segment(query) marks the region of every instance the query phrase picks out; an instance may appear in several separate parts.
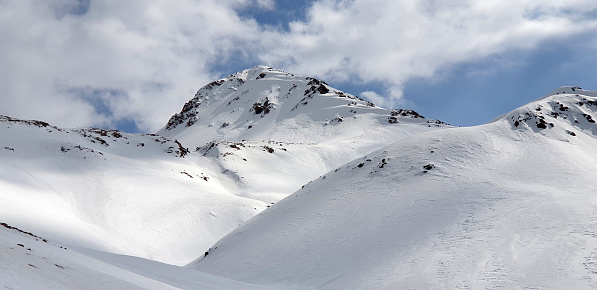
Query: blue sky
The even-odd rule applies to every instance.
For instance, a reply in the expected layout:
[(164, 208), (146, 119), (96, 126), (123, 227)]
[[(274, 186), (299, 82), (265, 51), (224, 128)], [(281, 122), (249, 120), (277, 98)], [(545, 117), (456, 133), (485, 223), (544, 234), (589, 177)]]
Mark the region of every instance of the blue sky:
[(91, 127), (114, 128), (129, 132), (152, 132), (158, 130), (200, 87), (213, 80), (259, 64), (267, 65), (295, 73), (321, 78), (334, 87), (368, 99), (381, 106), (413, 109), (425, 116), (460, 126), (479, 125), (539, 97), (560, 86), (576, 85), (588, 90), (597, 89), (597, 2), (590, 0), (504, 0), (500, 1), (446, 0), (314, 0), (307, 1), (273, 0), (58, 0), (52, 1), (10, 0), (0, 2), (0, 37), (4, 40), (0, 50), (0, 114), (26, 119), (40, 119), (62, 127)]
[[(423, 114), (460, 126), (472, 126), (486, 123), (499, 116), (538, 98), (561, 86), (578, 86), (587, 90), (597, 90), (597, 59), (593, 57), (595, 49), (562, 41), (562, 42), (546, 45), (528, 52), (511, 52), (498, 59), (481, 61), (471, 64), (461, 64), (451, 69), (448, 77), (440, 82), (435, 83), (424, 80), (414, 80), (406, 85), (405, 96), (413, 100), (415, 107)], [(516, 62), (514, 66), (502, 67), (499, 62), (503, 57), (509, 62)], [(469, 71), (482, 71), (486, 74), (467, 76)]]

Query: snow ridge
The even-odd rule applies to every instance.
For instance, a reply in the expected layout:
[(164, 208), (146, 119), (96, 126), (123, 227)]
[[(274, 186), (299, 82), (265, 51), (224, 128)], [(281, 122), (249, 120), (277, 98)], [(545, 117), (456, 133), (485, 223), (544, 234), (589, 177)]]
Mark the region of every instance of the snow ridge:
[(497, 119), (508, 119), (515, 130), (524, 128), (543, 133), (557, 134), (563, 138), (567, 135), (572, 137), (577, 135), (577, 133), (583, 133), (597, 138), (597, 92), (585, 91), (577, 87), (565, 87), (554, 90), (546, 96), (536, 101), (530, 103), (507, 114)]
[[(212, 141), (230, 141), (255, 140), (297, 142), (316, 142), (324, 140), (331, 130), (321, 130), (321, 127), (329, 125), (333, 126), (345, 121), (363, 116), (375, 117), (381, 124), (414, 123), (436, 127), (444, 124), (436, 120), (415, 120), (421, 116), (414, 111), (404, 110), (394, 112), (376, 106), (372, 103), (333, 88), (323, 81), (310, 77), (303, 77), (265, 66), (257, 66), (213, 82), (201, 88), (191, 100), (185, 104), (180, 112), (173, 115), (168, 124), (157, 133), (169, 137), (176, 137), (192, 147), (202, 146)], [(289, 132), (290, 128), (317, 132), (306, 136)]]
[[(212, 82), (201, 88), (190, 101), (186, 103), (181, 111), (171, 117), (164, 129), (167, 130), (173, 130), (184, 122), (186, 127), (191, 126), (197, 122), (199, 113), (202, 107), (209, 106), (210, 103), (216, 102), (222, 99), (228, 100), (227, 106), (229, 106), (234, 102), (247, 104), (245, 96), (242, 101), (240, 97), (247, 94), (254, 95), (250, 90), (255, 88), (245, 88), (244, 83), (258, 80), (267, 81), (274, 81), (288, 83), (293, 82), (291, 86), (286, 91), (285, 95), (280, 98), (281, 87), (273, 86), (271, 92), (276, 94), (263, 95), (256, 99), (252, 106), (251, 110), (254, 114), (262, 117), (267, 114), (273, 109), (289, 102), (290, 97), (297, 95), (293, 91), (304, 92), (303, 97), (293, 106), (291, 110), (295, 110), (300, 106), (304, 106), (308, 105), (308, 100), (313, 99), (316, 95), (320, 97), (324, 95), (331, 94), (338, 97), (348, 98), (354, 100), (351, 105), (362, 105), (376, 107), (373, 103), (364, 100), (350, 94), (345, 93), (332, 88), (326, 82), (310, 77), (300, 77), (293, 74), (269, 67), (261, 66), (256, 66), (254, 68), (242, 71), (219, 80)], [(234, 93), (240, 91), (240, 95)]]

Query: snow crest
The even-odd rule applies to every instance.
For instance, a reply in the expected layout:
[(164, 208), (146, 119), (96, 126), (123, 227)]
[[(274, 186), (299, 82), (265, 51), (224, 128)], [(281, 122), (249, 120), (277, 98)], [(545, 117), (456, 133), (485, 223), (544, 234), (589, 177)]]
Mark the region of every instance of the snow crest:
[(564, 87), (555, 90), (546, 96), (513, 111), (499, 118), (499, 119), (508, 120), (514, 129), (520, 130), (524, 128), (545, 134), (557, 135), (562, 138), (567, 137), (573, 137), (579, 134), (587, 134), (597, 138), (597, 92), (593, 91), (585, 91), (577, 87)]

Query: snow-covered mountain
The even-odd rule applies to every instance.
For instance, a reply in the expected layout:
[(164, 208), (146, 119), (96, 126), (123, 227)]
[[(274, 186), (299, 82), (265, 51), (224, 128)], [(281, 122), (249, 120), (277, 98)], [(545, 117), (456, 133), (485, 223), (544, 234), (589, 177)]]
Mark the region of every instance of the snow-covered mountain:
[(464, 289), (498, 288), (517, 289), (527, 288), (594, 289), (597, 285), (597, 150), (597, 92), (584, 91), (576, 87), (564, 87), (482, 126), (441, 130), (414, 135), (334, 169), (237, 228), (213, 246), (208, 255), (200, 257), (190, 267), (241, 281), (265, 284), (278, 284), (330, 289), (419, 289), (423, 288)]
[[(171, 138), (176, 138), (191, 147), (202, 146), (213, 141), (237, 142), (243, 140), (269, 141), (291, 143), (319, 143), (351, 131), (354, 139), (357, 135), (373, 134), (377, 137), (387, 134), (409, 134), (411, 130), (402, 127), (440, 126), (443, 122), (425, 119), (413, 110), (390, 110), (377, 107), (372, 103), (332, 88), (323, 81), (314, 78), (299, 76), (265, 66), (257, 66), (213, 82), (201, 88), (191, 100), (185, 104), (180, 112), (171, 117), (166, 126), (156, 133)], [(365, 133), (361, 131), (372, 126), (382, 131), (369, 130)], [(387, 126), (396, 123), (410, 126)], [(393, 128), (399, 127), (400, 131)]]
[(265, 66), (257, 66), (213, 82), (201, 88), (191, 100), (185, 104), (180, 112), (171, 117), (168, 123), (158, 134), (179, 140), (202, 155), (212, 158), (237, 185), (236, 195), (260, 200), (268, 204), (274, 203), (298, 189), (307, 182), (316, 178), (334, 168), (395, 141), (422, 132), (449, 127), (441, 121), (426, 119), (414, 111), (405, 109), (391, 110), (380, 108), (371, 103), (330, 87), (323, 81), (309, 77), (303, 77)]
[(40, 121), (28, 121), (2, 116), (0, 120), (0, 221), (65, 244), (122, 254), (131, 255), (179, 265), (186, 264), (205, 252), (214, 243), (237, 226), (331, 169), (402, 138), (415, 134), (448, 127), (438, 121), (425, 119), (410, 110), (386, 110), (334, 89), (315, 79), (296, 76), (273, 69), (259, 66), (233, 75), (205, 86), (158, 134), (128, 134), (112, 130), (90, 129), (61, 129)]
[(597, 288), (597, 183), (593, 181), (597, 170), (597, 93), (574, 87), (562, 87), (485, 125), (456, 129), (439, 121), (427, 119), (410, 110), (388, 110), (332, 88), (320, 80), (258, 66), (205, 85), (157, 134), (128, 134), (112, 130), (58, 128), (46, 123), (0, 116), (0, 285), (5, 288), (186, 289), (309, 289), (499, 288)]

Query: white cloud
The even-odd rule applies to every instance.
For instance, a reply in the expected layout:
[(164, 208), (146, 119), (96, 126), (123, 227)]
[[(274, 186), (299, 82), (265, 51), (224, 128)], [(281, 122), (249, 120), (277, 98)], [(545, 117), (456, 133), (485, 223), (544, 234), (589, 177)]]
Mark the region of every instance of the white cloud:
[(365, 92), (361, 92), (361, 97), (362, 97), (371, 102), (372, 102), (378, 106), (380, 106), (384, 107), (385, 105), (385, 98), (377, 93), (373, 91), (363, 91)]
[[(132, 117), (142, 129), (153, 131), (164, 125), (169, 116), (180, 109), (193, 95), (198, 88), (217, 77), (210, 72), (210, 63), (226, 57), (236, 49), (235, 45), (253, 41), (259, 27), (255, 21), (240, 19), (233, 8), (247, 1), (183, 0), (169, 1), (113, 0), (91, 1), (87, 13), (79, 15), (68, 14), (74, 1), (51, 2), (23, 0), (0, 2), (0, 34), (3, 44), (0, 48), (0, 81), (2, 104), (0, 114), (9, 114), (15, 117), (41, 119), (62, 126), (110, 126), (120, 119)], [(82, 96), (77, 92), (86, 91), (119, 91), (119, 95), (89, 94)], [(98, 102), (109, 108), (111, 112), (97, 111)]]
[(265, 10), (274, 10), (275, 8), (275, 1), (273, 0), (256, 0), (258, 7)]
[(373, 102), (375, 105), (386, 108), (397, 108), (405, 104), (407, 102), (403, 98), (402, 87), (395, 86), (391, 86), (386, 89), (385, 96), (379, 94), (373, 91), (365, 91), (360, 93), (360, 97), (362, 97), (367, 100)]
[(290, 24), (290, 33), (270, 38), (270, 46), (275, 48), (261, 53), (260, 57), (264, 62), (301, 73), (313, 74), (338, 81), (367, 82), (374, 81), (384, 83), (396, 96), (401, 94), (397, 92), (409, 79), (438, 77), (438, 72), (460, 63), (472, 62), (507, 51), (531, 49), (552, 39), (564, 38), (580, 33), (597, 30), (597, 18), (585, 16), (597, 8), (597, 2), (580, 0), (562, 1), (526, 0), (490, 0), (486, 1), (468, 0), (337, 0), (321, 0), (313, 3), (308, 12), (308, 19)]

